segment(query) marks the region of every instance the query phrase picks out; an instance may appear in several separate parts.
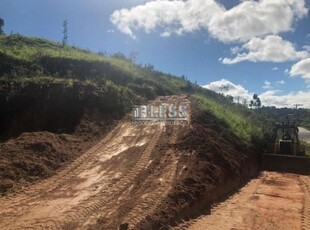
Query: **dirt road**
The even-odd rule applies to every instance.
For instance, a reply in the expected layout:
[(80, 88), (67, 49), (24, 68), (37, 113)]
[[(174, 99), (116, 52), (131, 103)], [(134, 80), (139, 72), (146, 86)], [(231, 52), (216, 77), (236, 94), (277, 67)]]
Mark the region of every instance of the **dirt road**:
[(299, 129), (299, 133), (300, 139), (306, 142), (310, 143), (310, 131), (304, 128), (300, 127), (297, 129)]
[(293, 174), (270, 172), (262, 172), (260, 177), (251, 181), (237, 193), (224, 202), (213, 207), (210, 215), (205, 215), (201, 216), (196, 219), (180, 225), (173, 229), (205, 230), (237, 229), (239, 230), (254, 229), (258, 230), (295, 229), (310, 229), (310, 176), (301, 176)]
[[(115, 229), (122, 223), (127, 223), (131, 229), (157, 207), (170, 190), (175, 176), (177, 162), (171, 149), (158, 153), (166, 157), (167, 164), (162, 164), (159, 171), (152, 164), (152, 153), (162, 135), (166, 144), (176, 142), (179, 126), (170, 127), (166, 129), (163, 125), (134, 125), (129, 121), (122, 121), (117, 127), (95, 146), (67, 167), (51, 178), (41, 182), (27, 189), (0, 199), (0, 229), (81, 229), (94, 228), (99, 221), (101, 226), (107, 226), (103, 229)], [(149, 167), (154, 167), (154, 174), (146, 173)], [(149, 186), (142, 185), (147, 182)]]

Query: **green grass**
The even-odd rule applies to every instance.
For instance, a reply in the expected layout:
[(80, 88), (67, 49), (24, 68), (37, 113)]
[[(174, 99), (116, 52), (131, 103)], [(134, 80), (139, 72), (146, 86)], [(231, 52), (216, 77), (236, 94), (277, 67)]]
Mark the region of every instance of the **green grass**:
[(253, 121), (253, 114), (247, 109), (239, 105), (234, 104), (227, 101), (219, 102), (202, 95), (195, 95), (194, 97), (199, 106), (202, 110), (210, 113), (226, 124), (230, 129), (234, 133), (239, 137), (245, 141), (249, 142), (253, 136), (257, 136), (261, 137), (263, 133), (262, 128)]
[(29, 61), (33, 61), (40, 57), (44, 56), (55, 57), (61, 57), (65, 58), (85, 60), (92, 61), (107, 61), (107, 58), (104, 56), (92, 53), (89, 51), (83, 50), (68, 46), (63, 47), (59, 44), (51, 41), (39, 38), (27, 38), (20, 35), (14, 35), (10, 36), (0, 36), (0, 52), (1, 52), (8, 56), (18, 60)]
[(51, 41), (39, 38), (30, 38), (19, 35), (12, 35), (10, 36), (0, 35), (0, 62), (4, 64), (0, 70), (0, 76), (2, 80), (6, 80), (30, 83), (32, 80), (34, 83), (48, 81), (54, 81), (59, 82), (59, 79), (66, 78), (72, 81), (88, 81), (88, 84), (100, 84), (107, 80), (113, 81), (117, 85), (121, 85), (124, 87), (131, 87), (131, 90), (137, 90), (136, 93), (143, 97), (150, 99), (157, 95), (163, 95), (185, 93), (194, 91), (199, 93), (202, 89), (199, 86), (179, 77), (157, 71), (150, 65), (142, 66), (134, 63), (123, 55), (113, 55), (109, 56), (100, 54), (96, 54), (89, 51), (69, 46), (62, 47), (62, 45)]
[(7, 77), (0, 77), (0, 84), (5, 83), (9, 83), (9, 82), (21, 84), (63, 84), (68, 86), (72, 86), (75, 84), (89, 86), (97, 86), (97, 84), (95, 82), (87, 80), (81, 80), (70, 78), (58, 78), (46, 76), (25, 77), (21, 77), (23, 76), (12, 79), (11, 79)]

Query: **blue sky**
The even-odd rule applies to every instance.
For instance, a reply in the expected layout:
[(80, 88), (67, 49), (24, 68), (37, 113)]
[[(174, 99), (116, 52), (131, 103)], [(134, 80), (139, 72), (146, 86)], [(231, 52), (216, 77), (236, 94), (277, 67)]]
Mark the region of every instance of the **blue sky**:
[(62, 36), (62, 21), (67, 18), (69, 25), (69, 44), (95, 51), (105, 51), (109, 53), (121, 52), (128, 55), (132, 52), (138, 52), (137, 63), (153, 64), (156, 69), (174, 74), (179, 76), (185, 74), (191, 81), (196, 81), (207, 88), (248, 100), (254, 92), (259, 94), (265, 105), (271, 105), (291, 107), (296, 103), (300, 103), (310, 109), (310, 36), (309, 1), (297, 0), (261, 0), (255, 1), (201, 0), (175, 1), (161, 0), (157, 1), (135, 0), (43, 0), (0, 0), (0, 15), (5, 21), (4, 31), (8, 34), (12, 31), (24, 35), (42, 37), (61, 42)]

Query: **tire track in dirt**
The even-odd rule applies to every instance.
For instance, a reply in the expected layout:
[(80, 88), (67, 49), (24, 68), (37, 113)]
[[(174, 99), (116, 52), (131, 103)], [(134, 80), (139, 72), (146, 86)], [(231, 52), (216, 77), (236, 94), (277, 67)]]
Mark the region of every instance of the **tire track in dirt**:
[[(91, 216), (84, 222), (79, 223), (84, 225), (80, 226), (81, 230), (87, 227), (86, 226), (94, 224), (100, 218), (108, 218), (111, 213), (118, 207), (124, 197), (126, 192), (130, 191), (133, 186), (135, 182), (134, 181), (142, 171), (146, 169), (149, 165), (152, 159), (150, 158), (152, 151), (157, 143), (162, 132), (162, 127), (158, 126), (159, 125), (154, 125), (154, 127), (157, 127), (157, 131), (151, 139), (150, 142), (134, 168), (116, 184), (113, 188), (113, 194), (105, 194), (103, 195), (110, 198), (103, 201), (104, 205), (98, 207), (97, 212)], [(102, 216), (102, 212), (105, 212), (104, 216)]]
[[(62, 229), (65, 225), (77, 220), (81, 221), (101, 207), (106, 203), (112, 200), (129, 184), (129, 180), (131, 180), (145, 167), (148, 162), (148, 158), (158, 139), (160, 134), (160, 130), (156, 130), (145, 150), (137, 164), (132, 171), (116, 184), (109, 183), (98, 193), (86, 199), (79, 202), (73, 209), (66, 212), (65, 213), (59, 212), (59, 214), (50, 218), (31, 218), (28, 220), (24, 220), (22, 224), (14, 225), (13, 229), (23, 229), (28, 228), (41, 229)], [(97, 152), (116, 135), (114, 133), (125, 132), (119, 127), (112, 132), (102, 141), (100, 143), (70, 165), (70, 167), (62, 172), (54, 178), (44, 183), (42, 183), (38, 190), (35, 189), (27, 192), (14, 201), (14, 197), (7, 198), (6, 201), (13, 200), (5, 208), (3, 214), (7, 217), (13, 213), (7, 210), (19, 207), (18, 212), (28, 213), (26, 209), (36, 207), (36, 199), (49, 198), (48, 195), (51, 191), (59, 190), (61, 186), (63, 186), (83, 171), (88, 170), (91, 163), (84, 162), (87, 160), (96, 156)], [(45, 191), (43, 195), (39, 192), (45, 189), (48, 188), (47, 192)], [(56, 182), (56, 187), (49, 183)], [(1, 226), (1, 217), (0, 219), (0, 228)], [(42, 205), (40, 202), (37, 206)]]
[(120, 129), (123, 124), (119, 124), (118, 126), (97, 144), (75, 160), (67, 167), (59, 170), (57, 174), (49, 179), (37, 183), (28, 189), (24, 190), (21, 190), (0, 199), (1, 203), (8, 204), (8, 206), (4, 206), (2, 210), (5, 208), (15, 207), (16, 205), (20, 206), (24, 205), (28, 206), (29, 203), (33, 202), (39, 198), (41, 198), (45, 195), (55, 190), (65, 183), (73, 176), (71, 173), (73, 171), (81, 165), (87, 160), (92, 157), (92, 155), (105, 145), (111, 139), (115, 136)]
[[(160, 173), (154, 178), (148, 178), (153, 181), (152, 185), (155, 185), (151, 190), (147, 191), (141, 196), (137, 195), (132, 203), (119, 207), (115, 214), (117, 217), (117, 221), (113, 221), (113, 223), (108, 225), (103, 229), (116, 229), (122, 224), (128, 224), (129, 229), (139, 229), (137, 226), (141, 227), (143, 229), (149, 229), (150, 227), (147, 221), (147, 217), (153, 213), (157, 210), (164, 209), (163, 201), (168, 194), (174, 183), (175, 178), (177, 170), (177, 166), (178, 160), (173, 149), (169, 148), (164, 154), (165, 156), (169, 156), (168, 158), (171, 163), (161, 169), (161, 173)], [(173, 97), (168, 99), (164, 97), (159, 100), (165, 99), (163, 100), (167, 103), (175, 103), (177, 98), (178, 103), (184, 103), (187, 107), (187, 125), (191, 124), (190, 123), (190, 102), (186, 96), (178, 97), (179, 98)], [(169, 139), (170, 144), (175, 144), (177, 140), (178, 134), (180, 130), (180, 124), (173, 124), (172, 127), (173, 127)], [(111, 212), (101, 217), (104, 220), (112, 219)], [(165, 127), (171, 128), (171, 125), (167, 124), (163, 126), (165, 131), (167, 129)], [(139, 225), (142, 221), (143, 225)]]
[[(98, 212), (105, 213), (108, 217), (111, 212), (110, 208), (118, 207), (122, 201), (133, 197), (125, 197), (132, 194), (130, 192), (137, 182), (137, 178), (151, 165), (152, 159), (152, 152), (157, 143), (162, 132), (163, 127), (159, 125), (136, 126), (125, 120), (117, 126), (96, 145), (78, 158), (65, 168), (59, 170), (57, 174), (47, 179), (21, 191), (0, 199), (1, 208), (0, 213), (0, 229), (84, 229), (90, 226), (91, 220), (97, 221)], [(160, 207), (162, 200), (166, 195), (170, 188), (175, 177), (177, 161), (174, 153), (172, 148), (165, 153), (170, 156), (166, 159), (173, 164), (168, 165), (164, 164), (163, 171), (149, 178), (164, 176), (163, 186), (155, 189), (153, 193), (142, 202), (131, 209), (130, 217), (124, 216), (131, 226), (135, 226), (145, 218), (148, 213), (151, 213)], [(126, 156), (125, 150), (134, 147), (129, 153), (135, 152), (134, 157), (129, 163), (120, 164), (126, 168), (108, 167), (106, 166), (112, 162), (116, 164), (129, 161), (130, 155)], [(170, 142), (176, 142), (178, 128), (175, 125)], [(111, 157), (124, 152), (126, 158), (116, 157), (114, 161), (110, 160)], [(162, 101), (166, 101), (171, 102), (169, 98), (164, 97)], [(173, 100), (179, 97), (174, 96)]]
[[(165, 154), (172, 156), (172, 164), (165, 168), (164, 178), (161, 182), (161, 185), (152, 193), (147, 195), (138, 205), (133, 208), (123, 221), (124, 223), (128, 223), (129, 229), (137, 229), (136, 226), (150, 214), (156, 210), (161, 204), (163, 198), (167, 195), (173, 184), (174, 179), (176, 174), (177, 164), (177, 160), (173, 150), (169, 149)], [(171, 137), (170, 143), (173, 144), (177, 141), (177, 137), (179, 128), (176, 124), (173, 128), (173, 133)]]
[(209, 229), (215, 230), (226, 229), (255, 229), (259, 230), (268, 229), (309, 229), (309, 177), (301, 176), (295, 174), (268, 172), (262, 172), (260, 177), (251, 181), (238, 192), (225, 201), (213, 207), (210, 215), (203, 215), (193, 220), (180, 224), (172, 229), (208, 230)]
[[(206, 219), (210, 217), (210, 215), (202, 215), (192, 220), (181, 222), (178, 226), (171, 228), (175, 230), (198, 229), (212, 229), (214, 226), (214, 229), (225, 229), (225, 227), (221, 226), (216, 227), (215, 223), (219, 224), (229, 221), (229, 218), (231, 218), (231, 213), (230, 206), (234, 206), (236, 204), (235, 197), (237, 196), (242, 198), (237, 201), (241, 204), (245, 204), (252, 196), (257, 190), (259, 185), (262, 182), (258, 179), (254, 179), (246, 185), (246, 187), (240, 189), (235, 195), (231, 196), (224, 201), (226, 202), (217, 203), (213, 204), (211, 208), (211, 214), (214, 215), (214, 219), (211, 220), (211, 225), (210, 223), (206, 224)], [(239, 226), (235, 229), (244, 229)], [(239, 209), (236, 206), (235, 209)], [(235, 226), (231, 228), (233, 230)], [(221, 217), (222, 219), (217, 218)]]
[(2, 208), (0, 211), (0, 215), (4, 216), (7, 215), (3, 212), (8, 212), (8, 210), (12, 210), (20, 212), (24, 211), (35, 205), (37, 201), (41, 199), (50, 193), (69, 181), (72, 178), (74, 170), (81, 165), (97, 151), (109, 141), (119, 131), (122, 124), (120, 124), (101, 141), (96, 145), (81, 156), (66, 168), (59, 171), (56, 175), (49, 179), (36, 184), (28, 190), (21, 191), (0, 199), (0, 203), (2, 204)]
[[(85, 217), (92, 216), (89, 214), (94, 214), (95, 210), (97, 212), (110, 202), (113, 201), (118, 200), (119, 196), (127, 189), (130, 187), (134, 180), (140, 173), (143, 170), (148, 166), (150, 160), (150, 156), (160, 136), (162, 130), (161, 129), (157, 129), (154, 135), (151, 139), (150, 142), (141, 156), (135, 167), (124, 177), (118, 182), (113, 186), (104, 190), (95, 196), (96, 200), (95, 202), (86, 200), (74, 210), (70, 210), (66, 215), (66, 218), (70, 219), (70, 223), (79, 220), (79, 225), (84, 223)], [(90, 201), (93, 204), (89, 205)], [(69, 221), (64, 221), (67, 222)]]
[(302, 230), (306, 230), (310, 229), (310, 178), (305, 176), (302, 176), (300, 179), (305, 194), (304, 199), (304, 203), (302, 221)]

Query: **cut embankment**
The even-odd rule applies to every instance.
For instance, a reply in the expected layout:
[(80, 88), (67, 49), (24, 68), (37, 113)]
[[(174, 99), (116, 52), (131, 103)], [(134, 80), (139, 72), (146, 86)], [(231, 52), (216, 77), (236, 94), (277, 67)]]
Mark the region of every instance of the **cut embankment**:
[(202, 112), (192, 107), (192, 128), (179, 135), (178, 141), (174, 146), (178, 163), (175, 184), (157, 211), (150, 215), (143, 221), (139, 224), (137, 229), (166, 229), (188, 219), (194, 218), (204, 213), (209, 213), (213, 204), (226, 198), (235, 192), (253, 177), (257, 176), (259, 171), (257, 155), (251, 148), (230, 131), (227, 126), (209, 113)]
[(16, 189), (27, 184), (53, 175), (57, 169), (71, 162), (88, 149), (93, 144), (107, 133), (114, 125), (116, 120), (124, 115), (124, 107), (117, 102), (109, 103), (109, 99), (116, 96), (113, 90), (107, 92), (101, 91), (97, 87), (77, 84), (72, 85), (63, 83), (53, 84), (15, 83), (0, 83), (0, 124), (1, 128), (0, 133), (0, 195)]
[[(210, 212), (211, 205), (223, 199), (239, 188), (257, 173), (257, 165), (256, 156), (251, 148), (232, 132), (226, 124), (210, 114), (202, 111), (194, 106), (191, 109), (190, 126), (177, 126), (145, 125), (134, 125), (125, 119), (111, 132), (95, 146), (51, 178), (22, 191), (18, 194), (12, 194), (0, 200), (3, 205), (0, 221), (0, 226), (5, 226), (9, 229), (23, 229), (28, 226), (41, 227), (49, 227), (59, 229), (71, 228), (80, 229), (115, 229), (121, 227), (132, 229), (161, 229), (166, 228), (170, 225), (175, 225), (182, 220), (195, 217), (203, 213)], [(162, 98), (161, 102), (169, 103), (174, 100), (189, 102), (186, 97), (175, 96)]]
[(32, 184), (32, 182), (47, 178), (55, 174), (58, 169), (69, 164), (94, 144), (113, 127), (115, 122), (111, 119), (105, 121), (98, 112), (92, 110), (92, 113), (87, 112), (82, 117), (80, 123), (76, 128), (74, 133), (68, 134), (63, 133), (59, 134), (45, 131), (31, 132), (24, 132), (16, 138), (13, 138), (0, 144), (0, 196), (16, 190), (20, 190), (23, 186)]

